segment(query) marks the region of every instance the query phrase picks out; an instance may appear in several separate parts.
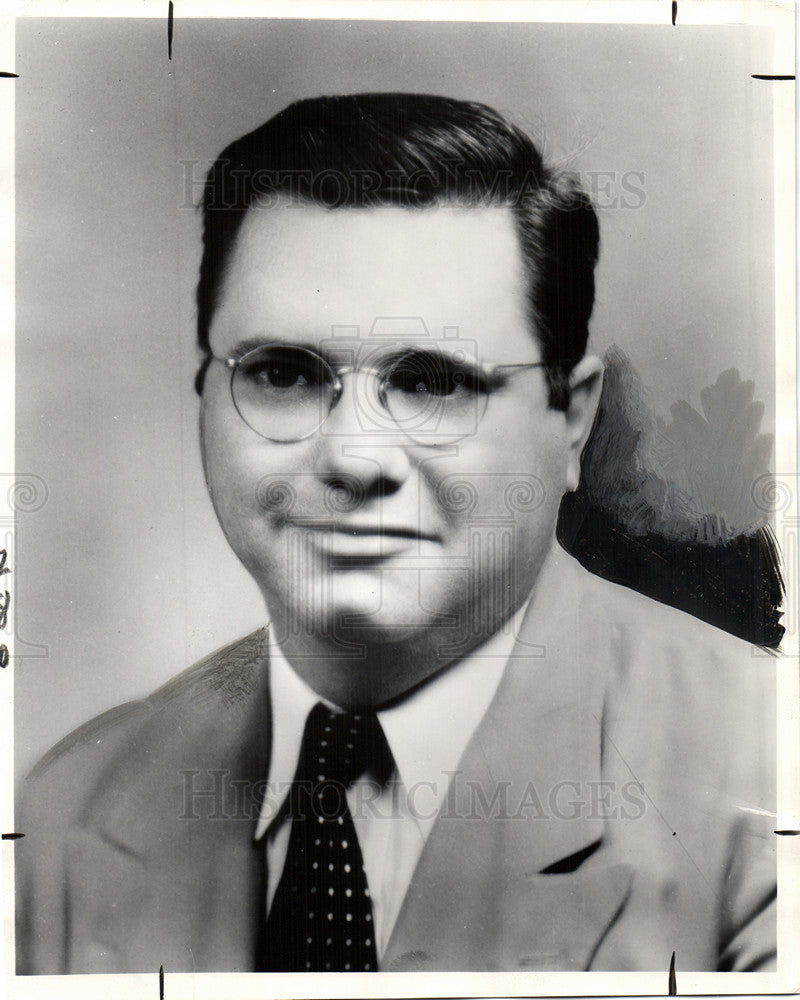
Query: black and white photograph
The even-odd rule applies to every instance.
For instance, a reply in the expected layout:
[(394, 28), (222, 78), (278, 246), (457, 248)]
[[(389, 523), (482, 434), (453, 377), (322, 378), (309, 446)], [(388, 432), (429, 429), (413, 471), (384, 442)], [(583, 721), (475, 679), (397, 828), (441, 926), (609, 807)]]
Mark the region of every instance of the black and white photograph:
[(795, 281), (795, 5), (787, 3), (468, 3), (198, 4), (30, 3), (7, 19), (3, 72), (9, 203), (3, 375), (10, 387), (0, 571), (2, 682), (7, 739), (3, 810), (4, 961), (12, 996), (317, 997), (784, 993), (800, 989), (800, 876)]

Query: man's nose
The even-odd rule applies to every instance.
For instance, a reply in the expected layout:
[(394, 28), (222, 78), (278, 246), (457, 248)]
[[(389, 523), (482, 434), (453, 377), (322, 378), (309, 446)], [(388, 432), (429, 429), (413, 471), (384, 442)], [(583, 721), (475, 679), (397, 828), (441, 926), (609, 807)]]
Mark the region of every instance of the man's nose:
[(393, 492), (400, 488), (409, 476), (412, 466), (408, 450), (410, 441), (394, 423), (380, 401), (375, 377), (363, 372), (342, 376), (343, 391), (319, 431), (319, 453), (317, 471), (326, 481), (355, 478), (368, 495), (374, 491)]

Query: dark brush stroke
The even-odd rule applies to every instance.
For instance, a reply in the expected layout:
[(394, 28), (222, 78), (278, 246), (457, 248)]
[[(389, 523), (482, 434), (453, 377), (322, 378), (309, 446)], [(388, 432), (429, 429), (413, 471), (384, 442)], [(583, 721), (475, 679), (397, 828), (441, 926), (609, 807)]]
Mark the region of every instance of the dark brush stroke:
[(19, 75), (15, 73), (4, 71), (0, 71), (0, 78), (19, 78)]
[(678, 5), (677, 0), (672, 0), (671, 11), (671, 18), (672, 26), (676, 25), (678, 9)]
[(159, 1000), (164, 1000), (164, 970), (162, 964), (159, 969)]
[[(671, 422), (658, 421), (648, 403), (645, 386), (623, 352), (615, 348), (606, 354), (606, 374), (595, 426), (583, 454), (580, 487), (562, 500), (557, 533), (561, 545), (591, 572), (684, 611), (757, 645), (777, 647), (785, 630), (780, 623), (784, 587), (780, 571), (778, 546), (763, 512), (754, 505), (750, 487), (766, 469), (772, 445), (771, 437), (758, 433), (763, 406), (753, 399), (753, 385), (730, 369), (701, 393), (702, 413), (683, 401), (673, 406)], [(721, 473), (732, 467), (741, 469), (741, 482)], [(686, 494), (692, 485), (699, 491), (695, 498)]]
[(26, 835), (23, 833), (14, 832), (16, 833), (2, 833), (2, 840), (14, 840), (22, 838)]
[(668, 984), (668, 996), (677, 996), (677, 988), (675, 966), (675, 953), (673, 950), (671, 957), (669, 969)]
[(753, 79), (769, 81), (793, 81), (796, 79), (795, 75), (781, 75), (759, 74), (752, 74), (751, 77)]
[(171, 62), (172, 58), (173, 25), (174, 15), (174, 5), (173, 0), (169, 0), (168, 9), (168, 23), (167, 27), (168, 41), (168, 58)]
[(785, 631), (780, 622), (783, 585), (778, 565), (777, 546), (770, 530), (765, 527), (752, 536), (742, 535), (724, 544), (678, 543), (657, 534), (641, 537), (632, 536), (623, 525), (606, 511), (593, 506), (580, 492), (565, 495), (559, 515), (558, 538), (563, 547), (587, 569), (604, 579), (626, 586), (653, 599), (677, 608), (756, 645), (777, 647)]
[(780, 836), (800, 836), (800, 830), (777, 830), (773, 832)]

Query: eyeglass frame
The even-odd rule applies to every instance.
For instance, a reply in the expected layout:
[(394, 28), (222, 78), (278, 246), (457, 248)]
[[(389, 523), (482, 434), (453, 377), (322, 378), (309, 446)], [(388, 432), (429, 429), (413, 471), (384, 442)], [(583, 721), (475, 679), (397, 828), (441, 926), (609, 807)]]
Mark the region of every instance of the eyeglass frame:
[[(330, 361), (318, 352), (306, 346), (283, 341), (266, 341), (247, 350), (239, 357), (232, 356), (222, 357), (211, 353), (207, 354), (207, 362), (216, 361), (226, 366), (231, 372), (229, 383), (232, 402), (240, 418), (247, 427), (263, 439), (278, 444), (290, 444), (309, 439), (320, 430), (341, 398), (344, 390), (343, 375), (359, 373), (372, 374), (379, 378), (378, 397), (382, 407), (392, 419), (398, 430), (414, 444), (423, 447), (442, 447), (443, 443), (418, 441), (398, 423), (386, 401), (386, 383), (392, 372), (391, 368), (385, 372), (379, 367), (373, 365), (343, 364), (334, 366)], [(277, 348), (293, 348), (313, 356), (328, 370), (333, 378), (331, 400), (327, 413), (314, 429), (299, 437), (289, 439), (271, 438), (252, 426), (242, 413), (237, 403), (233, 388), (237, 369), (249, 358), (256, 353), (272, 347)], [(496, 390), (490, 384), (497, 374), (511, 368), (511, 375), (535, 368), (556, 368), (559, 363), (538, 362), (507, 363), (488, 365), (471, 360), (469, 364), (475, 373), (486, 381), (487, 403), (476, 423), (480, 421), (485, 413), (489, 399)], [(422, 353), (434, 353), (420, 345), (415, 345), (398, 354), (394, 360), (398, 361), (404, 356), (418, 350)], [(449, 443), (464, 439), (469, 432), (447, 435)]]

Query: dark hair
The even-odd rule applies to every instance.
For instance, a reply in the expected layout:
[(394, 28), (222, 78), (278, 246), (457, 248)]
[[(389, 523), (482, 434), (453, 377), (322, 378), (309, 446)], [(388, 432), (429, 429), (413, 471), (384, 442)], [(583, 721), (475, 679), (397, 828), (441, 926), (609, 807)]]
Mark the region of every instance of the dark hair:
[[(255, 201), (285, 195), (331, 208), (391, 205), (413, 209), (447, 203), (511, 206), (528, 275), (527, 298), (532, 326), (539, 340), (548, 375), (551, 407), (563, 409), (569, 404), (568, 375), (585, 352), (594, 295), (594, 267), (598, 257), (599, 229), (592, 203), (573, 177), (548, 170), (530, 138), (486, 105), (435, 96), (399, 93), (375, 93), (307, 99), (295, 102), (255, 130), (228, 145), (210, 169), (203, 192), (203, 252), (197, 292), (199, 346), (208, 354), (210, 327), (228, 260), (246, 210)], [(195, 382), (201, 392), (208, 357)]]

